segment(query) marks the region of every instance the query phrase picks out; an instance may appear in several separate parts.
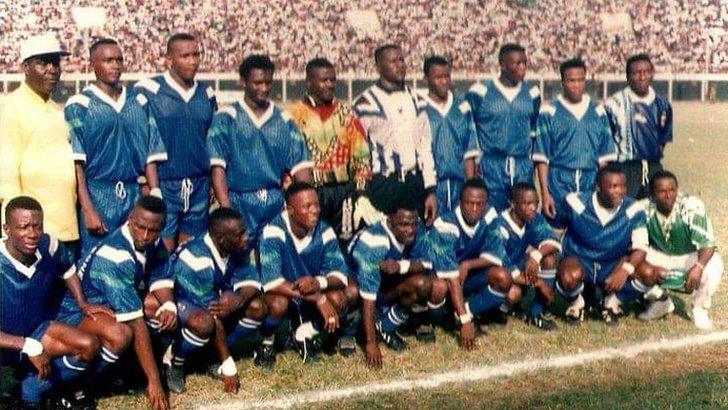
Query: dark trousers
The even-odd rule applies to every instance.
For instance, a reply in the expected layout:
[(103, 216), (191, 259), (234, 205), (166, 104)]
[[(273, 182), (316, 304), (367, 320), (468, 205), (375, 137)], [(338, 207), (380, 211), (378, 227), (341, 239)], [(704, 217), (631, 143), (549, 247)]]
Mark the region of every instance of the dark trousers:
[(618, 164), (625, 174), (627, 182), (627, 195), (636, 199), (642, 199), (650, 196), (649, 187), (649, 181), (656, 172), (664, 170), (661, 164), (658, 160), (648, 160), (643, 162), (642, 160), (630, 160), (623, 162), (618, 162)]

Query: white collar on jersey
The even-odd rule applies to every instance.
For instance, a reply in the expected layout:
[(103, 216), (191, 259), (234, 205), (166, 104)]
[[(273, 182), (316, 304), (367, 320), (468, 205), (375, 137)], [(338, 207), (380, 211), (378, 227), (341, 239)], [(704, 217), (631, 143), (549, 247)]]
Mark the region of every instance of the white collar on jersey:
[(146, 258), (145, 253), (140, 251), (136, 250), (133, 239), (131, 235), (129, 226), (129, 222), (126, 222), (121, 228), (122, 236), (127, 240), (135, 254), (137, 259), (140, 264), (144, 267), (146, 266)]
[(388, 219), (384, 219), (379, 223), (381, 223), (385, 231), (389, 237), (390, 241), (400, 253), (402, 253), (404, 249), (404, 245), (399, 242), (396, 237), (393, 233), (389, 228), (387, 224)]
[[(480, 220), (473, 226), (469, 226), (462, 215), (462, 211), (458, 205), (455, 210), (456, 217), (463, 231), (468, 237), (472, 238), (479, 226)], [(487, 208), (486, 211), (487, 213)]]
[(597, 194), (595, 191), (592, 195), (592, 203), (597, 217), (602, 225), (603, 227), (612, 220), (618, 213), (621, 206), (621, 203), (617, 206), (611, 209), (606, 208), (602, 206), (599, 202), (597, 198)]
[(243, 92), (243, 96), (238, 100), (238, 103), (249, 118), (256, 128), (261, 129), (266, 122), (272, 117), (274, 110), (275, 103), (269, 100), (268, 108), (266, 110), (259, 118), (252, 109), (248, 105), (244, 100), (245, 96)]
[(169, 72), (164, 72), (163, 76), (165, 80), (172, 90), (173, 90), (182, 98), (185, 103), (189, 103), (196, 91), (198, 84), (198, 82), (194, 79), (192, 87), (186, 90), (173, 78)]
[(218, 265), (218, 267), (223, 274), (226, 272), (227, 263), (229, 258), (223, 258), (220, 254), (218, 250), (212, 240), (211, 236), (207, 233), (203, 236), (203, 241), (210, 251), (216, 264)]
[(523, 83), (524, 82), (520, 82), (512, 87), (508, 87), (501, 83), (498, 77), (494, 77), (492, 81), (495, 86), (508, 102), (511, 103), (513, 102), (521, 90)]
[(510, 227), (516, 234), (520, 238), (524, 237), (525, 231), (525, 224), (521, 227), (512, 219), (511, 212), (512, 208), (507, 208), (502, 214), (503, 217), (509, 225)]
[(562, 105), (567, 110), (575, 117), (577, 121), (580, 121), (586, 113), (589, 107), (591, 99), (589, 95), (584, 94), (580, 102), (578, 103), (572, 103), (565, 99), (561, 93), (557, 97), (558, 100)]
[(32, 265), (28, 266), (25, 265), (16, 259), (11, 255), (7, 249), (6, 244), (7, 238), (0, 243), (0, 251), (10, 262), (16, 270), (25, 276), (30, 280), (36, 271), (36, 268), (42, 258), (41, 252), (37, 249), (35, 253), (36, 261)]
[(646, 96), (642, 97), (638, 95), (628, 86), (627, 88), (627, 92), (631, 102), (636, 103), (640, 103), (648, 105), (652, 104), (654, 102), (656, 95), (652, 86), (649, 87), (648, 92)]
[(100, 100), (108, 105), (118, 113), (122, 111), (126, 101), (126, 94), (127, 92), (126, 87), (122, 86), (121, 94), (117, 100), (115, 100), (109, 95), (102, 90), (94, 84), (89, 84), (85, 89), (89, 91), (95, 95)]
[(421, 97), (425, 99), (429, 105), (435, 109), (442, 117), (446, 117), (451, 109), (453, 103), (454, 97), (452, 92), (448, 90), (447, 102), (443, 105), (436, 102), (430, 98), (429, 93), (425, 92), (421, 93)]
[(290, 219), (286, 209), (284, 210), (281, 215), (285, 223), (287, 229), (293, 241), (296, 250), (299, 254), (308, 247), (311, 242), (313, 238), (313, 230), (307, 233), (305, 237), (300, 239), (296, 237), (296, 236), (293, 232), (290, 223)]

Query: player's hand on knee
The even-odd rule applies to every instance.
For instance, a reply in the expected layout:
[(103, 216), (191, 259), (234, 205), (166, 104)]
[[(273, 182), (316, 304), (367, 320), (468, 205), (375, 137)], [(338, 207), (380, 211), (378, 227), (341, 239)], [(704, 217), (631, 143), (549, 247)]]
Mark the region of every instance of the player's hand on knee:
[(178, 325), (178, 321), (177, 316), (174, 312), (166, 310), (162, 310), (157, 317), (158, 322), (159, 320), (160, 326), (159, 331), (162, 332), (168, 331), (172, 331), (176, 329)]
[(222, 292), (219, 299), (209, 303), (208, 309), (213, 315), (219, 318), (226, 318), (234, 312), (242, 308), (244, 301), (242, 297), (236, 293), (226, 292)]
[(605, 290), (609, 293), (614, 293), (622, 289), (627, 280), (629, 276), (629, 272), (624, 269), (621, 264), (620, 264), (605, 281)]
[(462, 324), (460, 330), (460, 342), (462, 347), (467, 350), (471, 350), (476, 347), (475, 332), (475, 328), (472, 321), (467, 323)]
[(317, 307), (323, 319), (324, 323), (324, 327), (327, 332), (332, 333), (336, 331), (339, 327), (339, 320), (338, 315), (332, 304), (328, 300), (323, 294), (321, 298), (317, 303)]
[(224, 392), (236, 394), (239, 391), (240, 383), (238, 375), (227, 376), (223, 375), (222, 378), (223, 384), (223, 388)]
[(538, 279), (538, 275), (540, 272), (540, 263), (536, 261), (533, 258), (529, 257), (526, 260), (524, 268), (524, 274), (527, 285), (532, 285), (536, 283)]
[(99, 315), (106, 315), (115, 320), (115, 314), (113, 310), (106, 306), (102, 305), (87, 303), (79, 307), (84, 316), (88, 317), (95, 321), (99, 318), (96, 317)]
[(42, 380), (46, 380), (50, 375), (50, 359), (44, 351), (39, 354), (34, 356), (29, 356), (28, 358), (31, 363), (38, 372), (38, 379)]
[(697, 265), (693, 265), (688, 272), (685, 282), (685, 287), (686, 291), (690, 292), (696, 289), (699, 285), (702, 277), (703, 269)]
[(368, 367), (378, 369), (382, 367), (382, 357), (381, 352), (376, 342), (367, 342), (365, 346), (366, 363)]

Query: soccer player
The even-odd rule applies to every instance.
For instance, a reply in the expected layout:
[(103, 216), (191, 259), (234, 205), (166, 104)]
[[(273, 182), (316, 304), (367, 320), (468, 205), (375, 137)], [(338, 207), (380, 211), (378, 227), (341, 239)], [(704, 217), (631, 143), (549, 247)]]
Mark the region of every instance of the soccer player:
[(567, 324), (578, 325), (584, 318), (585, 299), (582, 295), (582, 290), (590, 304), (594, 303), (594, 296), (597, 288), (603, 290), (604, 297), (601, 309), (602, 320), (609, 326), (617, 325), (618, 317), (622, 312), (620, 304), (636, 299), (652, 290), (658, 279), (654, 271), (640, 268), (645, 258), (648, 242), (645, 211), (642, 204), (625, 195), (626, 177), (618, 165), (611, 163), (600, 169), (597, 174), (596, 192), (569, 193), (566, 198), (567, 207), (564, 216), (566, 230), (563, 242), (563, 258), (558, 267), (557, 291), (571, 304), (566, 312)]
[(289, 172), (295, 181), (310, 182), (312, 163), (303, 137), (289, 115), (280, 109), (269, 99), (275, 66), (268, 56), (252, 55), (245, 58), (239, 67), (239, 74), (244, 87), (244, 98), (220, 109), (214, 118), (208, 134), (207, 149), (209, 153), (214, 193), (221, 206), (235, 209), (242, 213), (253, 245), (257, 244), (263, 226), (277, 216), (283, 208), (283, 196), (281, 182), (285, 171)]
[(661, 161), (665, 147), (673, 138), (673, 116), (671, 104), (662, 96), (657, 95), (651, 85), (655, 69), (648, 54), (637, 54), (628, 58), (626, 64), (627, 87), (611, 96), (604, 105), (609, 116), (612, 134), (618, 150), (618, 161), (627, 177), (627, 195), (639, 199), (649, 196), (647, 185), (649, 180), (654, 173), (662, 169)]
[[(172, 299), (173, 279), (169, 276), (167, 267), (168, 253), (164, 245), (158, 240), (163, 228), (167, 210), (163, 200), (153, 196), (142, 196), (135, 205), (126, 223), (106, 237), (95, 250), (80, 262), (79, 273), (82, 278), (82, 288), (89, 302), (110, 307), (114, 313), (113, 317), (99, 316), (95, 321), (82, 316), (79, 306), (67, 296), (64, 300), (58, 316), (59, 321), (76, 326), (100, 339), (102, 343), (101, 357), (89, 371), (89, 382), (95, 382), (115, 364), (121, 355), (132, 343), (142, 369), (147, 378), (147, 395), (153, 409), (167, 409), (169, 405), (153, 354), (149, 331), (145, 322), (144, 305), (138, 293), (140, 284), (144, 283), (145, 298), (155, 298), (161, 306), (147, 318), (159, 321), (161, 331), (170, 331), (177, 327), (177, 309)], [(86, 394), (91, 388), (86, 385)]]
[(535, 143), (533, 149), (532, 158), (536, 165), (542, 196), (543, 213), (556, 228), (563, 228), (559, 217), (566, 205), (564, 201), (567, 194), (571, 192), (590, 192), (594, 190), (597, 169), (606, 163), (617, 159), (616, 150), (612, 139), (607, 116), (603, 107), (584, 93), (586, 81), (586, 64), (580, 59), (572, 59), (563, 62), (560, 67), (563, 92), (548, 104), (542, 105), (538, 118)]
[(540, 329), (549, 331), (557, 327), (552, 314), (545, 308), (553, 301), (556, 271), (556, 255), (561, 249), (559, 238), (543, 216), (537, 211), (539, 203), (535, 186), (522, 182), (514, 185), (510, 195), (510, 208), (500, 213), (500, 223), (504, 230), (506, 240), (505, 245), (506, 253), (512, 266), (511, 272), (514, 286), (509, 290), (508, 301), (512, 304), (520, 299), (523, 293), (531, 286), (536, 290), (536, 296), (531, 305), (527, 317), (527, 322)]
[(477, 134), (475, 130), (469, 102), (462, 96), (454, 96), (452, 92), (451, 67), (450, 61), (441, 56), (433, 56), (426, 59), (424, 63), (424, 73), (428, 86), (428, 92), (424, 97), (427, 103), (424, 109), (428, 117), (431, 131), (432, 149), (437, 177), (437, 187), (436, 192), (439, 212), (443, 214), (452, 211), (457, 205), (462, 185), (465, 180), (476, 176), (476, 162), (480, 156), (480, 151), (477, 144)]
[(435, 222), (428, 235), (432, 250), (433, 266), (438, 277), (447, 281), (449, 294), (460, 329), (460, 341), (463, 347), (470, 349), (475, 346), (473, 321), (475, 317), (497, 308), (505, 302), (506, 294), (511, 287), (511, 276), (505, 267), (509, 264), (505, 250), (505, 230), (499, 225), (497, 212), (487, 204), (488, 194), (485, 184), (481, 179), (469, 179), (464, 184), (460, 194), (459, 205), (452, 211), (440, 216)]
[(202, 347), (212, 338), (222, 364), (217, 369), (224, 383), (224, 391), (236, 393), (239, 385), (235, 363), (229, 352), (228, 347), (247, 335), (255, 333), (266, 313), (265, 305), (259, 295), (260, 285), (258, 272), (247, 246), (247, 233), (240, 213), (229, 208), (218, 208), (210, 214), (208, 233), (190, 242), (182, 248), (170, 268), (175, 279), (174, 294), (178, 312), (178, 319), (181, 326), (166, 356), (171, 360), (165, 364), (165, 376), (170, 391), (180, 393), (185, 390), (184, 365), (188, 356)]
[[(437, 179), (432, 152), (429, 121), (423, 109), (426, 103), (416, 92), (405, 84), (406, 68), (403, 51), (399, 45), (385, 44), (375, 50), (375, 62), (379, 78), (377, 82), (362, 93), (354, 102), (353, 109), (358, 116), (366, 131), (371, 153), (372, 178), (368, 186), (366, 198), (361, 200), (360, 213), (368, 225), (385, 216), (393, 213), (397, 200), (401, 195), (411, 197), (426, 225), (430, 226), (437, 216), (437, 200), (435, 194)], [(373, 207), (371, 212), (363, 211)]]
[(146, 97), (124, 87), (120, 80), (123, 69), (123, 57), (121, 49), (116, 41), (111, 39), (99, 39), (90, 47), (90, 63), (95, 73), (96, 81), (68, 100), (65, 110), (65, 117), (71, 131), (71, 139), (76, 168), (81, 244), (81, 255), (85, 255), (105, 236), (123, 224), (141, 194), (138, 178), (145, 175), (149, 189), (160, 196), (156, 162), (165, 160), (167, 156), (154, 120), (150, 115)]
[(314, 164), (313, 181), (318, 193), (321, 210), (321, 219), (332, 227), (341, 241), (349, 241), (357, 228), (354, 224), (353, 217), (354, 213), (353, 206), (356, 198), (364, 191), (369, 174), (369, 166), (370, 154), (367, 139), (361, 124), (347, 104), (342, 103), (335, 97), (336, 71), (332, 63), (324, 58), (315, 58), (308, 62), (306, 68), (306, 93), (301, 100), (288, 107), (288, 112), (302, 133)]
[(166, 224), (161, 236), (168, 250), (175, 249), (177, 245), (204, 233), (207, 226), (210, 187), (209, 160), (206, 149), (206, 138), (217, 104), (213, 89), (200, 83), (195, 80), (201, 57), (199, 43), (194, 36), (184, 33), (178, 33), (171, 36), (167, 42), (165, 62), (169, 70), (161, 75), (142, 80), (134, 86), (147, 98), (152, 115), (155, 120), (168, 156), (167, 160), (158, 165), (159, 182), (162, 195), (167, 207)]
[[(696, 197), (685, 194), (678, 190), (678, 182), (676, 176), (668, 171), (658, 171), (652, 177), (650, 184), (651, 197), (647, 206), (647, 226), (650, 247), (647, 251), (646, 262), (658, 270), (662, 287), (692, 292), (692, 303), (688, 313), (697, 328), (708, 330), (713, 327), (708, 314), (712, 297), (718, 287), (724, 268), (723, 262), (716, 250), (716, 243), (711, 223), (707, 215), (703, 202)], [(674, 310), (674, 304), (665, 297), (655, 302), (651, 302), (647, 310), (638, 317), (644, 320), (656, 319)]]
[[(315, 189), (307, 183), (293, 183), (286, 191), (286, 209), (264, 227), (260, 247), (261, 280), (269, 313), (260, 329), (264, 339), (255, 363), (270, 367), (276, 359), (272, 348), (273, 334), (287, 313), (293, 320), (294, 342), (305, 361), (315, 360), (322, 340), (319, 334), (324, 331), (331, 335), (344, 325), (348, 306), (356, 302), (357, 287), (349, 285), (347, 267), (332, 228), (319, 219), (320, 210)], [(349, 343), (349, 349), (353, 344), (353, 338)]]
[(353, 273), (359, 285), (362, 302), (362, 317), (364, 333), (366, 362), (369, 367), (379, 368), (382, 364), (382, 357), (376, 338), (383, 340), (388, 347), (397, 351), (406, 350), (407, 344), (396, 331), (411, 317), (413, 305), (427, 306), (432, 309), (438, 309), (444, 305), (448, 287), (445, 282), (436, 278), (431, 274), (432, 268), (431, 257), (424, 230), (418, 220), (417, 207), (410, 197), (400, 197), (394, 200), (394, 210), (384, 219), (370, 226), (358, 234), (350, 244), (349, 251)]
[(12, 199), (6, 204), (4, 231), (7, 238), (0, 243), (0, 271), (2, 275), (2, 313), (0, 321), (0, 363), (21, 372), (21, 398), (24, 404), (33, 407), (39, 407), (45, 393), (61, 384), (78, 378), (96, 357), (100, 347), (97, 339), (79, 329), (51, 320), (53, 314), (47, 301), (53, 297), (57, 279), (63, 278), (69, 291), (80, 307), (81, 314), (94, 321), (97, 316), (113, 314), (107, 308), (87, 303), (74, 266), (74, 250), (45, 233), (43, 229), (43, 212), (40, 204), (33, 198), (21, 196)]
[(508, 198), (511, 187), (517, 182), (532, 182), (533, 164), (529, 157), (541, 101), (541, 94), (539, 88), (524, 81), (527, 60), (524, 48), (517, 44), (507, 43), (500, 48), (498, 56), (500, 71), (499, 77), (486, 82), (477, 82), (469, 89), (468, 96), (478, 136), (478, 144), (482, 150), (481, 171), (489, 192), (489, 203), (500, 212), (508, 207)]

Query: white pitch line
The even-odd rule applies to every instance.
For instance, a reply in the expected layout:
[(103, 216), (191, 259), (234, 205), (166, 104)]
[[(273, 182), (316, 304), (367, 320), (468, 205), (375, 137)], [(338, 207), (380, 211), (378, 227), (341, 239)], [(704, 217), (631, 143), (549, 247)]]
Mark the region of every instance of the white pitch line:
[(357, 396), (396, 392), (417, 389), (433, 389), (448, 384), (457, 384), (485, 380), (500, 377), (510, 377), (518, 374), (547, 369), (560, 369), (583, 365), (598, 361), (622, 358), (630, 358), (646, 353), (665, 350), (674, 350), (728, 340), (728, 330), (675, 339), (666, 339), (592, 351), (573, 355), (567, 355), (526, 361), (505, 363), (441, 373), (424, 378), (396, 380), (388, 382), (368, 384), (364, 386), (336, 389), (312, 391), (268, 400), (240, 400), (223, 404), (205, 406), (201, 408), (210, 409), (277, 408), (288, 408), (307, 404), (347, 399)]

